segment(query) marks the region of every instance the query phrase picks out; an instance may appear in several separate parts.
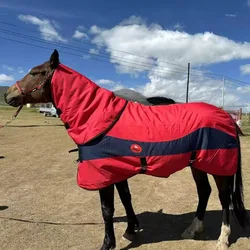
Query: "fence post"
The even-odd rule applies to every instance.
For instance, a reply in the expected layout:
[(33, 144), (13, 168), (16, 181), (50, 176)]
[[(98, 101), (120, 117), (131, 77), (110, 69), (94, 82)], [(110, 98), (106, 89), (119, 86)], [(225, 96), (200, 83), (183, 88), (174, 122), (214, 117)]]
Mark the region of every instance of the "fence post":
[(224, 102), (225, 88), (225, 79), (223, 76), (223, 80), (222, 91), (222, 109), (224, 109)]
[(187, 82), (186, 97), (186, 103), (188, 103), (189, 88), (190, 74), (190, 63), (188, 63), (188, 71)]

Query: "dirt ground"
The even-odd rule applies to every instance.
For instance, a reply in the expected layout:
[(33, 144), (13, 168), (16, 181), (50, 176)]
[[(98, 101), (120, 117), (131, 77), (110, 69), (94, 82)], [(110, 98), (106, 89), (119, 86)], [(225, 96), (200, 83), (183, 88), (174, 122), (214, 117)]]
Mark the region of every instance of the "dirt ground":
[[(78, 187), (76, 181), (76, 174), (77, 166), (74, 162), (77, 158), (77, 153), (68, 154), (68, 150), (75, 148), (73, 141), (69, 137), (59, 118), (46, 117), (34, 112), (25, 110), (20, 113), (20, 116), (7, 127), (0, 129), (0, 249), (7, 250), (39, 250), (50, 249), (99, 250), (104, 236), (104, 227), (101, 212), (98, 192), (84, 190)], [(116, 193), (115, 202), (115, 231), (117, 242), (117, 249), (164, 250), (215, 249), (215, 244), (220, 232), (221, 220), (221, 209), (213, 179), (209, 177), (213, 191), (210, 197), (205, 220), (205, 231), (194, 240), (182, 240), (180, 235), (190, 223), (197, 204), (196, 188), (189, 169), (186, 169), (173, 175), (167, 179), (158, 178), (142, 175), (131, 178), (129, 182), (133, 200), (133, 204), (143, 229), (133, 243), (122, 239), (122, 235), (126, 227), (126, 221), (124, 209)], [(242, 145), (244, 182), (246, 207), (250, 210), (250, 170), (249, 166), (250, 158), (250, 136), (241, 137)], [(245, 250), (250, 249), (250, 229), (244, 231), (232, 220), (231, 249)], [(0, 108), (0, 123), (5, 122), (10, 116), (14, 109)]]

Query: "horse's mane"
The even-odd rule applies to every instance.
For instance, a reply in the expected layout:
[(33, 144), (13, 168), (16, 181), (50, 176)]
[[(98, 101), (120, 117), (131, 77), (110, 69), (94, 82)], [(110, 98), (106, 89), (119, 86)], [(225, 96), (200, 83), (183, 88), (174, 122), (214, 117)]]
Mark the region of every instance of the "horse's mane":
[(167, 104), (174, 104), (176, 103), (173, 99), (165, 97), (157, 96), (153, 97), (150, 97), (146, 99), (148, 102), (154, 105)]
[(114, 91), (114, 93), (115, 95), (123, 98), (127, 100), (136, 102), (141, 103), (147, 105), (154, 105), (171, 104), (175, 104), (176, 102), (172, 99), (165, 97), (160, 96), (148, 97), (148, 98), (136, 91), (129, 89), (120, 89), (116, 91)]

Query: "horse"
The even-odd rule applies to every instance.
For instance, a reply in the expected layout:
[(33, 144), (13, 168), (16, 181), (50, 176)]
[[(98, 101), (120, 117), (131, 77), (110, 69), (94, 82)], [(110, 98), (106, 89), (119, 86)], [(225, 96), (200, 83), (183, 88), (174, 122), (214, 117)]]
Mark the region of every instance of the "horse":
[[(195, 103), (167, 105), (144, 105), (116, 96), (113, 92), (100, 87), (85, 76), (70, 68), (60, 62), (58, 50), (54, 50), (48, 61), (32, 68), (30, 72), (10, 87), (4, 95), (6, 103), (14, 107), (30, 103), (52, 102), (57, 109), (58, 114), (71, 138), (78, 145), (79, 153), (79, 161), (77, 177), (77, 182), (80, 187), (89, 190), (98, 190), (100, 195), (102, 213), (105, 225), (105, 234), (101, 250), (107, 250), (116, 248), (116, 242), (113, 224), (114, 204), (114, 184), (122, 182), (137, 174), (146, 174), (158, 177), (167, 177), (189, 165), (197, 189), (198, 197), (198, 205), (192, 222), (181, 236), (186, 239), (194, 238), (196, 234), (204, 231), (203, 222), (211, 190), (208, 178), (208, 174), (212, 175), (216, 184), (222, 209), (222, 220), (221, 231), (216, 246), (218, 250), (228, 249), (231, 230), (230, 223), (230, 205), (234, 215), (241, 227), (249, 226), (249, 219), (245, 208), (242, 176), (240, 140), (234, 121), (226, 112), (212, 105), (204, 103)], [(127, 210), (129, 234), (133, 234), (137, 224), (135, 215), (131, 214), (131, 208)]]

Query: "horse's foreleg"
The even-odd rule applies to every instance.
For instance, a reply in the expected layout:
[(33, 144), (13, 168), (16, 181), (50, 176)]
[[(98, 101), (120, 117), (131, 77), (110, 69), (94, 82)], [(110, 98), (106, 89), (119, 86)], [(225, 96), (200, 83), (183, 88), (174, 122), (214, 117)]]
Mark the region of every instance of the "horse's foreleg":
[(100, 190), (99, 191), (100, 196), (102, 213), (105, 225), (105, 235), (103, 243), (101, 250), (110, 250), (115, 248), (116, 246), (116, 242), (115, 238), (113, 222), (114, 206), (114, 185), (111, 185), (107, 187)]
[(124, 207), (126, 211), (127, 219), (128, 223), (127, 228), (123, 236), (124, 238), (129, 240), (132, 241), (136, 233), (135, 232), (139, 227), (139, 223), (134, 211), (132, 204), (130, 190), (129, 191), (128, 181), (126, 180), (120, 182), (115, 184), (119, 194), (121, 200)]
[(211, 188), (208, 179), (207, 173), (201, 171), (192, 167), (191, 170), (192, 170), (192, 174), (196, 184), (198, 195), (199, 200), (198, 202), (198, 206), (195, 215), (195, 217), (191, 225), (186, 229), (182, 235), (182, 238), (189, 239), (190, 239), (194, 238), (196, 233), (199, 233), (203, 231), (203, 222), (207, 205), (211, 191)]

